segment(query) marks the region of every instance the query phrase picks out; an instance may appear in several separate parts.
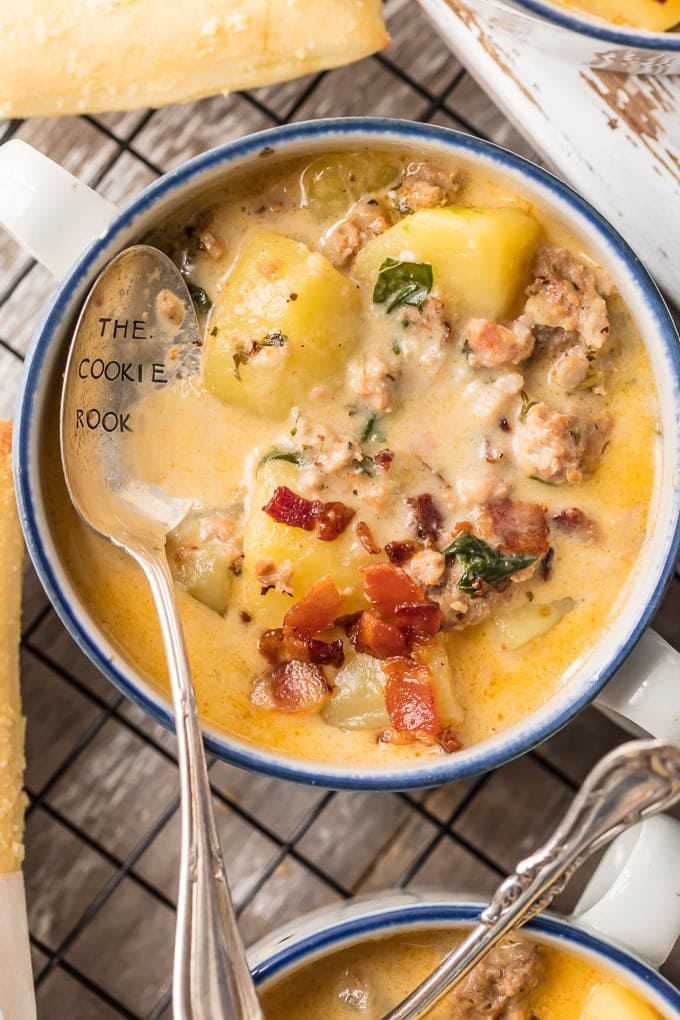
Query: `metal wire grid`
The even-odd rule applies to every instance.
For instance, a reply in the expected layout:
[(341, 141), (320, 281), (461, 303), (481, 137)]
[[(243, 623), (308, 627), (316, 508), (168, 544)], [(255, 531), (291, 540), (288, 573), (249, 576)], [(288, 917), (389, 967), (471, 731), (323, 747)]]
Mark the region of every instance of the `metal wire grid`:
[[(27, 574), (23, 638), (23, 679), (28, 728), (26, 879), (39, 1015), (49, 1020), (155, 1019), (172, 1015), (169, 983), (178, 838), (175, 741), (104, 682), (63, 631), (32, 573)], [(541, 749), (482, 778), (433, 791), (384, 795), (324, 792), (245, 774), (212, 759), (211, 782), (231, 882), (244, 934), (249, 942), (286, 920), (323, 903), (382, 888), (416, 884), (485, 892), (548, 832), (592, 762), (622, 738), (618, 729), (590, 710)], [(142, 114), (6, 123), (0, 137), (24, 136), (81, 174), (95, 163), (86, 178), (91, 186), (118, 200), (130, 193), (197, 150), (252, 129), (314, 116), (377, 112), (446, 124), (527, 152), (527, 148), (441, 44), (410, 0), (395, 0), (385, 5), (393, 41), (389, 50), (351, 68), (316, 75), (296, 83)], [(6, 241), (0, 248), (0, 413), (10, 408), (25, 347), (50, 285), (43, 271)], [(677, 587), (669, 596), (659, 622), (668, 639), (680, 644)], [(173, 152), (178, 136), (186, 141), (197, 125), (200, 138)], [(673, 958), (669, 974), (680, 969)]]

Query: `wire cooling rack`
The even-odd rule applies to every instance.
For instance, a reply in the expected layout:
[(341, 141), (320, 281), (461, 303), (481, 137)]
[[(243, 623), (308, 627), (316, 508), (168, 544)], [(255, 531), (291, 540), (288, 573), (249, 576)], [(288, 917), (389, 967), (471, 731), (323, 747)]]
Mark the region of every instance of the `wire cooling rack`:
[[(28, 719), (26, 780), (29, 797), (25, 869), (36, 989), (41, 1020), (154, 1020), (171, 1017), (170, 981), (179, 832), (175, 740), (114, 690), (76, 648), (57, 619), (31, 570), (26, 575), (22, 662), (24, 704)], [(424, 886), (482, 893), (490, 891), (515, 863), (549, 833), (593, 761), (623, 738), (621, 731), (593, 710), (586, 710), (574, 723), (533, 753), (483, 777), (432, 791), (405, 794), (332, 793), (247, 774), (215, 760), (210, 765), (211, 782), (229, 875), (244, 936), (249, 943), (285, 921), (322, 904), (389, 887)], [(489, 138), (531, 157), (531, 150), (446, 49), (411, 0), (387, 0), (386, 11), (393, 42), (386, 52), (352, 66), (287, 84), (154, 111), (52, 120), (13, 121), (0, 126), (0, 140), (22, 136), (116, 203), (125, 201), (158, 175), (208, 147), (264, 127), (308, 118), (369, 113), (425, 120)], [(4, 236), (0, 240), (0, 416), (11, 415), (23, 359), (32, 332), (55, 283)], [(677, 579), (655, 623), (667, 639), (680, 647), (680, 586)], [(671, 978), (680, 977), (680, 957), (676, 952), (665, 969)]]

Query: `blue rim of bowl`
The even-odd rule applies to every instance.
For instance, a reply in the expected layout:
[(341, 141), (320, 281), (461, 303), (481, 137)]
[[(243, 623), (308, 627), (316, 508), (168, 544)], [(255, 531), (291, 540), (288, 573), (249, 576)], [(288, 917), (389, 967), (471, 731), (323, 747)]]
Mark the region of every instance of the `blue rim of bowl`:
[[(430, 925), (473, 924), (478, 920), (483, 905), (478, 903), (420, 902), (382, 909), (378, 899), (373, 906), (367, 902), (366, 913), (337, 921), (320, 930), (297, 939), (295, 937), (252, 968), (253, 978), (258, 985), (275, 979), (285, 971), (293, 971), (304, 964), (308, 957), (319, 952), (330, 952), (335, 947), (350, 940), (361, 941), (379, 932), (386, 935), (397, 934), (400, 927), (409, 930)], [(653, 989), (676, 1014), (680, 1013), (680, 991), (650, 965), (639, 958), (616, 946), (602, 940), (577, 924), (553, 915), (540, 915), (529, 922), (524, 929), (536, 935), (558, 940), (605, 957), (610, 962), (623, 968), (647, 988)]]
[[(109, 245), (155, 203), (177, 187), (189, 183), (202, 173), (284, 143), (328, 136), (329, 144), (355, 135), (382, 137), (389, 144), (441, 143), (451, 148), (452, 153), (494, 161), (500, 172), (513, 171), (521, 174), (528, 188), (535, 183), (556, 195), (599, 232), (608, 246), (627, 265), (654, 316), (667, 353), (673, 365), (676, 400), (680, 407), (680, 350), (677, 333), (661, 295), (636, 255), (602, 216), (564, 182), (530, 162), (494, 144), (445, 128), (389, 118), (341, 118), (284, 125), (253, 134), (203, 153), (152, 183), (118, 214), (102, 236), (93, 241), (55, 293), (28, 351), (20, 390), (15, 435), (15, 482), (20, 515), (28, 549), (41, 581), (57, 613), (79, 647), (113, 684), (165, 728), (174, 730), (172, 711), (154, 700), (125, 675), (81, 625), (54, 572), (42, 542), (30, 486), (31, 472), (31, 442), (34, 430), (36, 385), (52, 338), (68, 310), (72, 292), (78, 289)], [(675, 520), (667, 558), (650, 599), (616, 656), (591, 679), (590, 683), (554, 715), (490, 749), (472, 747), (462, 759), (453, 754), (422, 765), (390, 770), (342, 769), (278, 755), (204, 727), (205, 747), (224, 761), (258, 773), (330, 789), (393, 790), (425, 788), (478, 775), (518, 757), (554, 734), (590, 703), (634, 647), (654, 613), (671, 578), (680, 543), (680, 513)]]
[(511, 3), (547, 21), (581, 35), (587, 35), (599, 41), (624, 47), (641, 49), (672, 54), (680, 53), (680, 32), (646, 32), (642, 34), (634, 28), (618, 30), (604, 21), (600, 24), (596, 21), (580, 18), (575, 14), (571, 14), (558, 8), (556, 4), (544, 3), (540, 0), (511, 0)]

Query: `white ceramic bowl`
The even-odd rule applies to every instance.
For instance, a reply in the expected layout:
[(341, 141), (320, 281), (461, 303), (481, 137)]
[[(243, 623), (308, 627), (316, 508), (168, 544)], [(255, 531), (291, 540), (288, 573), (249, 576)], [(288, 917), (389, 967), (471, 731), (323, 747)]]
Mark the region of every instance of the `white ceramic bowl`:
[[(535, 940), (566, 950), (607, 971), (658, 1009), (665, 1020), (680, 1019), (680, 992), (659, 974), (656, 968), (666, 959), (680, 931), (680, 877), (674, 864), (680, 851), (680, 823), (661, 815), (626, 833), (609, 848), (570, 919), (543, 913), (524, 928)], [(409, 891), (350, 901), (322, 909), (290, 923), (262, 939), (247, 954), (256, 983), (263, 990), (297, 970), (342, 949), (366, 940), (379, 941), (398, 934), (435, 929), (457, 929), (475, 924), (481, 909), (481, 898), (447, 893)]]
[[(635, 318), (649, 350), (659, 394), (663, 446), (647, 541), (615, 622), (551, 701), (516, 725), (477, 746), (411, 767), (364, 769), (342, 763), (320, 765), (271, 752), (205, 727), (209, 751), (237, 765), (295, 780), (336, 788), (399, 789), (436, 785), (486, 771), (528, 750), (555, 732), (595, 698), (641, 638), (670, 578), (679, 543), (680, 490), (677, 479), (680, 462), (680, 361), (677, 332), (658, 291), (638, 259), (606, 221), (567, 186), (534, 165), (487, 142), (430, 125), (378, 119), (347, 119), (295, 124), (254, 135), (212, 150), (165, 175), (119, 212), (24, 143), (12, 140), (0, 149), (0, 220), (63, 280), (45, 314), (26, 361), (15, 433), (16, 486), (27, 545), (38, 573), (56, 609), (77, 643), (111, 681), (165, 726), (173, 727), (170, 704), (122, 657), (83, 602), (65, 568), (48, 521), (40, 453), (44, 434), (55, 427), (47, 399), (59, 388), (66, 347), (78, 308), (98, 272), (115, 253), (136, 240), (177, 205), (229, 175), (257, 165), (263, 148), (274, 150), (269, 159), (361, 146), (415, 146), (425, 154), (463, 159), (486, 175), (499, 176), (574, 231), (597, 260), (606, 267)], [(680, 687), (677, 683), (679, 656), (650, 631), (605, 696), (609, 710), (622, 713), (656, 736), (680, 740)]]
[[(473, 17), (478, 13), (491, 31), (505, 37), (516, 46), (531, 49), (541, 54), (582, 67), (592, 67), (606, 70), (663, 76), (680, 73), (680, 31), (652, 32), (617, 25), (561, 6), (548, 0), (464, 0), (464, 10)], [(448, 20), (456, 18), (455, 5), (443, 0), (419, 0), (430, 17), (445, 30)]]

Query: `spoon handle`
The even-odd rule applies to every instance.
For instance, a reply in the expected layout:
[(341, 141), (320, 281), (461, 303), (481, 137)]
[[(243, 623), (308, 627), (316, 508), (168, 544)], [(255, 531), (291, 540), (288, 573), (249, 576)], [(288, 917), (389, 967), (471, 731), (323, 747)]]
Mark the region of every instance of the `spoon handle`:
[(502, 882), (474, 929), (410, 995), (385, 1016), (382, 1020), (417, 1020), (425, 1015), (478, 964), (483, 955), (508, 933), (548, 906), (585, 859), (632, 825), (671, 806), (680, 796), (680, 747), (654, 740), (628, 742), (611, 752), (592, 770), (563, 819), (547, 842), (537, 851), (520, 862), (513, 873)]
[(175, 598), (174, 586), (164, 552), (160, 551), (156, 556), (136, 556), (144, 570), (157, 606), (166, 653), (174, 703), (181, 793), (181, 848), (173, 977), (173, 1014), (176, 1020), (260, 1020), (263, 1016), (247, 963), (228, 886), (217, 830), (191, 673)]

